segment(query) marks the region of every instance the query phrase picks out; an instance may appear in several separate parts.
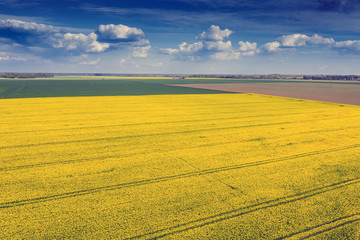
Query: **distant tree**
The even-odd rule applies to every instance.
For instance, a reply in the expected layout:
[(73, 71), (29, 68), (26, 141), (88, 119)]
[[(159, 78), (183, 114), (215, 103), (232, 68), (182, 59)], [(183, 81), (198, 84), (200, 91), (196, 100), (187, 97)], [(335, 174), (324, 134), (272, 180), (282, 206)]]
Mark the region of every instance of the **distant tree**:
[(0, 73), (0, 78), (50, 78), (54, 77), (54, 74), (52, 73), (18, 73), (10, 72), (6, 72), (4, 73)]

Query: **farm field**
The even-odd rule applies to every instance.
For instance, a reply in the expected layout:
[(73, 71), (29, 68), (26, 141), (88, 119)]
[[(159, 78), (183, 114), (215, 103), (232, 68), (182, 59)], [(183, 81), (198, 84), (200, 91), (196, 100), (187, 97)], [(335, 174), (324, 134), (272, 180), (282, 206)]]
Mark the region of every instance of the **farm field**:
[[(83, 96), (107, 96), (128, 95), (179, 94), (189, 94), (212, 93), (220, 93), (223, 91), (200, 89), (194, 89), (183, 87), (175, 87), (162, 84), (152, 83), (150, 78), (146, 81), (139, 79), (109, 79), (95, 78), (73, 77), (59, 77), (52, 79), (37, 79), (15, 80), (0, 80), (0, 98), (22, 98), (45, 97), (60, 97)], [(157, 81), (164, 81), (161, 79), (157, 79)]]
[(200, 89), (216, 90), (228, 92), (233, 92), (252, 93), (295, 98), (313, 100), (331, 102), (347, 104), (360, 105), (360, 83), (356, 82), (319, 82), (314, 81), (302, 82), (291, 81), (263, 82), (265, 81), (260, 82), (255, 80), (254, 82), (228, 83), (201, 83), (179, 84), (168, 84), (172, 86), (186, 87)]
[(316, 80), (287, 80), (221, 79), (211, 79), (191, 78), (187, 79), (157, 78), (134, 77), (132, 78), (103, 76), (105, 77), (93, 76), (58, 76), (53, 78), (37, 79), (0, 79), (0, 98), (22, 98), (45, 97), (99, 96), (147, 95), (186, 94), (198, 94), (231, 93), (237, 92), (246, 93), (253, 93), (296, 98), (331, 102), (347, 104), (360, 105), (360, 82), (356, 81), (338, 81)]
[(360, 106), (349, 105), (254, 94), (184, 94), (180, 93), (174, 95), (67, 97), (0, 99), (0, 173), (0, 239), (163, 239), (358, 239), (360, 232)]
[(83, 96), (107, 96), (130, 95), (140, 95), (183, 94), (195, 94), (224, 93), (224, 91), (192, 88), (177, 86), (171, 86), (168, 84), (201, 83), (257, 83), (270, 82), (275, 83), (280, 81), (266, 80), (248, 80), (226, 79), (183, 79), (161, 78), (140, 78), (108, 77), (86, 76), (59, 76), (54, 78), (32, 79), (0, 79), (0, 98), (22, 98), (45, 97), (60, 97)]

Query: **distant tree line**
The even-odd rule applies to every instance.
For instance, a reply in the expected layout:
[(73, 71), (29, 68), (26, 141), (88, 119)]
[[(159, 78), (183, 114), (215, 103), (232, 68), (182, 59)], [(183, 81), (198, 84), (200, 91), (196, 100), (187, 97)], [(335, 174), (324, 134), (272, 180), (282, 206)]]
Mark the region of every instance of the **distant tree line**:
[[(117, 74), (95, 73), (90, 74), (86, 73), (78, 73), (76, 74), (72, 74), (70, 75), (88, 76), (112, 76), (135, 77), (170, 77), (175, 79), (196, 78), (216, 78), (239, 79), (262, 79), (266, 80), (267, 79), (271, 80), (276, 79), (280, 79), (313, 80), (353, 80), (360, 81), (360, 75), (307, 75), (285, 74)], [(68, 75), (70, 74), (55, 74), (60, 76), (63, 75)]]
[(360, 75), (307, 75), (285, 74), (227, 74), (119, 74), (97, 73), (39, 73), (19, 73), (7, 72), (5, 73), (0, 73), (0, 78), (51, 78), (55, 76), (65, 76), (69, 75), (82, 76), (112, 76), (135, 77), (171, 77), (175, 79), (196, 78), (217, 78), (240, 79), (293, 79), (302, 80), (300, 79), (309, 80), (353, 80), (360, 81)]
[(360, 76), (352, 75), (316, 75), (314, 76), (308, 75), (304, 76), (303, 75), (303, 79), (320, 80), (360, 80)]
[(195, 74), (193, 75), (186, 75), (186, 77), (215, 78), (223, 78), (244, 79), (291, 79), (318, 80), (355, 80), (359, 81), (360, 80), (360, 76), (354, 75), (294, 75), (280, 74), (276, 74), (256, 75), (257, 74), (251, 75), (231, 75), (211, 74), (212, 75), (204, 74)]
[(0, 78), (50, 78), (54, 77), (54, 74), (52, 73), (18, 73), (10, 72), (6, 72), (4, 73), (0, 73)]

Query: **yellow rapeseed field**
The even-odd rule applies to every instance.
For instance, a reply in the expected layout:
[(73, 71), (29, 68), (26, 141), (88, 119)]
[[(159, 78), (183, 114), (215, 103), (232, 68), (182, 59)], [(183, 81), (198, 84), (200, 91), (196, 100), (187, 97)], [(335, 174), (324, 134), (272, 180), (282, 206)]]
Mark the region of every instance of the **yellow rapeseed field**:
[(0, 239), (259, 239), (359, 239), (360, 230), (360, 107), (354, 106), (251, 94), (206, 94), (202, 95), (181, 95), (4, 99), (0, 100)]

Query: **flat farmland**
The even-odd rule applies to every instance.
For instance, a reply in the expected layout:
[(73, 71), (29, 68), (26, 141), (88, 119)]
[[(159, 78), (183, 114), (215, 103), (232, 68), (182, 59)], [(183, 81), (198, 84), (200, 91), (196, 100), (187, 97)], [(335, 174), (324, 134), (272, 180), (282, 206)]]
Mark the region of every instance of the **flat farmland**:
[(168, 86), (164, 84), (158, 84), (157, 81), (170, 81), (165, 79), (137, 79), (111, 78), (89, 77), (68, 77), (56, 77), (52, 79), (0, 79), (0, 99), (9, 98), (23, 98), (46, 97), (63, 97), (86, 96), (107, 96), (130, 95), (142, 95), (183, 94), (220, 93), (222, 91), (180, 87)]
[(182, 94), (172, 95), (39, 98), (9, 99), (0, 99), (0, 174), (0, 239), (199, 239), (358, 239), (360, 232), (360, 108), (356, 106), (253, 94)]
[(349, 104), (360, 105), (360, 82), (347, 82), (333, 81), (335, 82), (328, 81), (324, 82), (318, 81), (305, 81), (301, 82), (297, 81), (280, 81), (274, 82), (270, 81), (257, 82), (255, 79), (253, 82), (235, 83), (201, 83), (179, 84), (168, 84), (171, 86), (179, 86), (200, 89), (215, 90), (231, 92), (235, 92), (252, 93), (286, 97), (322, 101)]

